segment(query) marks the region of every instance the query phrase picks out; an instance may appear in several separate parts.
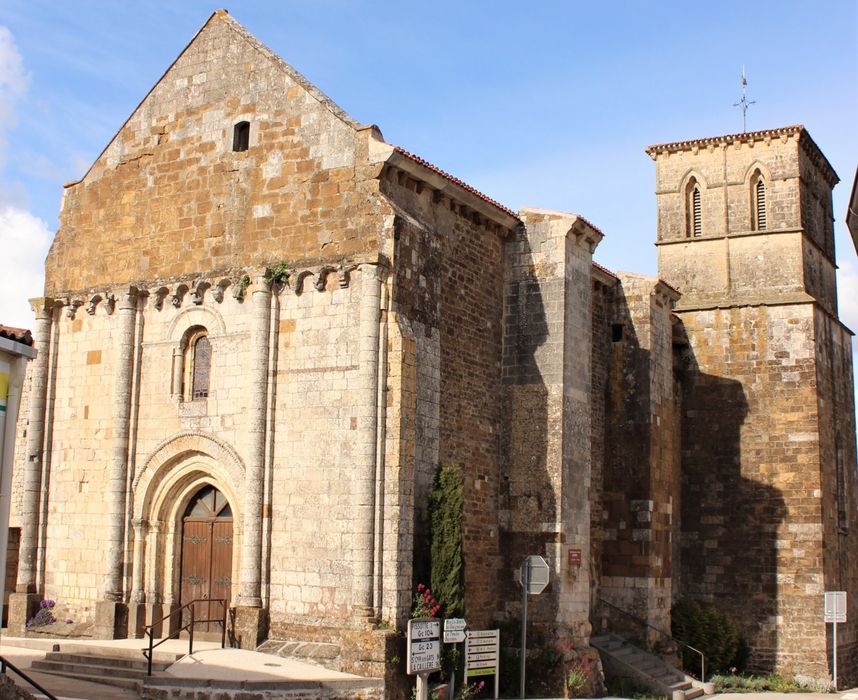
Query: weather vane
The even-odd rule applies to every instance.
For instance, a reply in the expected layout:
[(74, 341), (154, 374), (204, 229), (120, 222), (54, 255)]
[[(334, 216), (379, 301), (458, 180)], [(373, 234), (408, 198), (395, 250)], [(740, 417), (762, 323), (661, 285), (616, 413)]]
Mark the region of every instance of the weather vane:
[(742, 95), (741, 100), (733, 105), (735, 107), (741, 107), (743, 115), (743, 133), (747, 131), (746, 124), (747, 108), (755, 103), (755, 101), (748, 101), (746, 95), (747, 80), (745, 74), (745, 67), (743, 64), (742, 69), (742, 77), (741, 81), (742, 89)]

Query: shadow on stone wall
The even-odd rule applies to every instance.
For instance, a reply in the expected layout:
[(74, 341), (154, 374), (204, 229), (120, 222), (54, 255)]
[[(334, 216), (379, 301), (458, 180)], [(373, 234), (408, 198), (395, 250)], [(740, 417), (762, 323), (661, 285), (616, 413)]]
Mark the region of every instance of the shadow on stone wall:
[(777, 653), (778, 587), (777, 545), (778, 530), (786, 515), (786, 507), (780, 489), (742, 476), (742, 460), (760, 459), (757, 455), (742, 449), (741, 430), (750, 410), (741, 382), (701, 372), (688, 343), (681, 357), (683, 402), (681, 540), (681, 594), (711, 603), (734, 618), (751, 649), (748, 668), (759, 673), (774, 670)]
[[(551, 339), (545, 297), (563, 301), (563, 279), (538, 279), (528, 237), (521, 231), (510, 245), (515, 247), (516, 265), (508, 272), (505, 290), (503, 381), (505, 425), (501, 441), (502, 462), (500, 550), (505, 559), (501, 584), (501, 619), (521, 619), (522, 590), (512, 576), (527, 556), (537, 554), (544, 557), (558, 538), (552, 525), (557, 521), (559, 504), (555, 496), (556, 484), (561, 475), (549, 472), (549, 454), (556, 449), (556, 469), (560, 469), (560, 450), (562, 446), (562, 401), (554, 400), (554, 408), (550, 407), (549, 387), (542, 372), (546, 365), (562, 373), (562, 340), (555, 354), (545, 346)], [(557, 598), (550, 587), (540, 595), (528, 597), (529, 640), (553, 636), (558, 610)]]

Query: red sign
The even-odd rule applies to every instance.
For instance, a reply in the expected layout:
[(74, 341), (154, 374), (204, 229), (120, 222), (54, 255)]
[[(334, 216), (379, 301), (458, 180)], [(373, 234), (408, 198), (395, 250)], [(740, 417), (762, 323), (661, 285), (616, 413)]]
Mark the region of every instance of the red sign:
[(579, 549), (568, 549), (568, 565), (573, 566), (581, 566), (582, 560), (582, 551)]

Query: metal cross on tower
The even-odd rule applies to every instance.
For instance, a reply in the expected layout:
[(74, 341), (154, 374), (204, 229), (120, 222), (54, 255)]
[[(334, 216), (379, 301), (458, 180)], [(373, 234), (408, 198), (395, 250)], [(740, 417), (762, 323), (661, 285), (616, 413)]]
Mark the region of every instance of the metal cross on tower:
[(742, 89), (742, 95), (741, 100), (733, 105), (735, 107), (741, 107), (743, 114), (743, 133), (747, 131), (746, 124), (747, 108), (755, 103), (755, 101), (748, 101), (746, 95), (747, 82), (745, 72), (745, 67), (743, 64), (741, 81)]

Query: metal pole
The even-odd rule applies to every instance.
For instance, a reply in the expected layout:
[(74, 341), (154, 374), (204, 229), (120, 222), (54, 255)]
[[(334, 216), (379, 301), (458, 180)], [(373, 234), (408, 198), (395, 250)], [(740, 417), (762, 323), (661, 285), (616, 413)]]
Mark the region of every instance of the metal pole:
[(456, 659), (457, 655), (456, 652), (459, 644), (453, 644), (453, 649), (454, 653), (452, 655), (453, 659), (453, 663), (450, 676), (449, 691), (448, 698), (453, 699), (455, 696), (455, 686), (456, 664)]
[(838, 684), (837, 663), (837, 623), (836, 618), (833, 624), (833, 676), (834, 690), (836, 693)]
[(527, 617), (527, 603), (528, 589), (530, 578), (530, 564), (529, 559), (526, 559), (522, 567), (522, 617), (521, 642), (520, 675), (520, 699), (525, 698), (525, 680), (526, 658), (526, 639)]
[(416, 691), (416, 700), (428, 700), (428, 673), (419, 673), (417, 677)]

